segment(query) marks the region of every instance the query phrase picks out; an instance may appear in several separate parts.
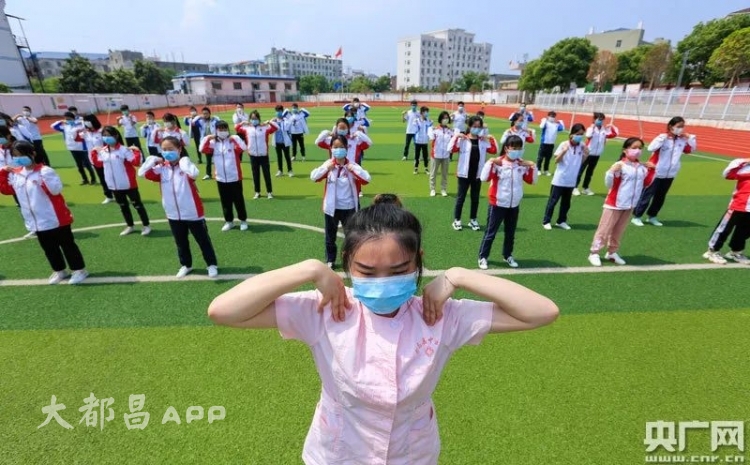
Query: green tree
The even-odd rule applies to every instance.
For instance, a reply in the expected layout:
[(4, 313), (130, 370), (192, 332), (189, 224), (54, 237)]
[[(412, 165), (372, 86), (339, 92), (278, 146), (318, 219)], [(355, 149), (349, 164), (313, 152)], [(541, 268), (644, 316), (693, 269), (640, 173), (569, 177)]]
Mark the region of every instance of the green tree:
[(372, 91), (372, 82), (364, 76), (357, 76), (348, 83), (346, 87), (348, 92), (359, 93), (366, 93)]
[(715, 50), (720, 47), (725, 38), (735, 31), (750, 27), (750, 15), (739, 15), (713, 20), (706, 23), (700, 23), (693, 28), (692, 32), (680, 41), (676, 48), (676, 52), (672, 58), (668, 76), (670, 80), (676, 81), (679, 75), (685, 53), (689, 51), (683, 81), (687, 85), (692, 82), (698, 81), (705, 87), (709, 87), (722, 78), (720, 74), (716, 73), (709, 65), (710, 58)]
[(11, 88), (7, 85), (3, 83), (0, 83), (0, 93), (10, 93), (12, 92)]
[(386, 92), (391, 90), (391, 79), (390, 75), (385, 75), (380, 77), (372, 83), (372, 90), (379, 93), (382, 92)]
[(411, 87), (407, 87), (405, 91), (408, 93), (422, 93), (426, 91), (423, 87), (419, 86), (409, 86)]
[(709, 61), (709, 66), (716, 74), (724, 77), (728, 82), (728, 87), (733, 87), (737, 80), (744, 75), (750, 72), (750, 26), (736, 31), (729, 35), (713, 53)]
[(642, 45), (628, 51), (617, 54), (618, 66), (615, 82), (621, 84), (630, 84), (643, 82), (644, 78), (641, 69), (641, 65), (645, 56), (653, 45)]
[(534, 93), (535, 92), (543, 89), (540, 76), (538, 71), (539, 69), (539, 59), (527, 62), (522, 72), (519, 82), (519, 89), (525, 91)]
[(103, 77), (105, 92), (110, 93), (133, 94), (138, 94), (143, 93), (143, 89), (140, 85), (134, 73), (131, 71), (124, 69), (120, 69), (104, 74)]
[(32, 86), (33, 93), (56, 93), (60, 92), (59, 88), (60, 84), (60, 77), (52, 77), (50, 78), (43, 79), (41, 85), (38, 79), (31, 79)]
[(662, 83), (669, 68), (669, 63), (671, 62), (673, 53), (669, 43), (663, 42), (654, 45), (647, 51), (641, 63), (640, 69), (643, 74), (645, 81), (649, 83), (649, 88), (652, 89)]
[(605, 50), (600, 50), (597, 53), (593, 61), (591, 62), (587, 76), (588, 80), (595, 83), (595, 88), (600, 91), (608, 84), (612, 83), (616, 77), (618, 66), (618, 58), (612, 52)]
[(580, 87), (585, 86), (590, 65), (598, 50), (587, 38), (568, 38), (560, 41), (544, 51), (534, 66), (533, 79), (529, 84), (533, 84), (539, 88), (532, 90), (551, 90), (557, 88), (563, 91), (567, 91), (572, 83)]
[(167, 90), (172, 88), (171, 77), (169, 78), (154, 63), (149, 61), (137, 60), (134, 64), (134, 68), (133, 72), (142, 91), (146, 93), (159, 94), (164, 94)]
[(463, 74), (454, 84), (455, 90), (461, 92), (470, 92), (474, 93), (482, 90), (483, 83), (487, 81), (488, 77), (486, 73), (478, 73), (470, 71)]
[(451, 91), (452, 85), (449, 81), (441, 81), (438, 85), (436, 89), (439, 93), (444, 94), (445, 94)]
[(97, 71), (89, 60), (82, 57), (73, 51), (70, 58), (67, 59), (61, 70), (59, 85), (60, 92), (69, 93), (89, 93), (104, 92), (106, 89), (102, 75)]
[(320, 93), (325, 93), (331, 91), (331, 85), (323, 75), (309, 75), (300, 77), (298, 83), (298, 88), (301, 95), (310, 95)]

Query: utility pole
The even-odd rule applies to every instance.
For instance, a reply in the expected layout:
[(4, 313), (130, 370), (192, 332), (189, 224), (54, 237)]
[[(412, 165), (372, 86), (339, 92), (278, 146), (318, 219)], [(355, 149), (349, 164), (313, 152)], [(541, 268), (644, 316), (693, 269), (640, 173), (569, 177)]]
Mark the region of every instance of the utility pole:
[(687, 65), (687, 61), (689, 56), (690, 50), (686, 50), (683, 55), (683, 58), (681, 68), (678, 79), (676, 88), (680, 88), (681, 86), (684, 75), (685, 70)]

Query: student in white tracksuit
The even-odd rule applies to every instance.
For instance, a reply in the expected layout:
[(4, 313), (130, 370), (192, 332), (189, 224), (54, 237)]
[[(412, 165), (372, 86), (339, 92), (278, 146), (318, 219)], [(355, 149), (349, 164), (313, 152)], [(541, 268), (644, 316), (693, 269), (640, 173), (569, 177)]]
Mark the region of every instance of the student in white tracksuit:
[(580, 167), (588, 155), (588, 148), (585, 144), (585, 128), (583, 124), (577, 123), (571, 129), (569, 140), (561, 143), (555, 153), (556, 169), (552, 180), (549, 198), (543, 220), (543, 226), (547, 231), (552, 229), (551, 221), (557, 202), (561, 204), (556, 226), (564, 230), (572, 229), (567, 222), (567, 218), (571, 202), (572, 194)]
[(597, 165), (601, 156), (604, 152), (607, 140), (617, 137), (619, 133), (617, 127), (611, 124), (604, 126), (605, 115), (599, 111), (594, 114), (594, 122), (587, 130), (585, 135), (589, 151), (589, 155), (581, 167), (577, 178), (576, 187), (573, 192), (573, 196), (578, 196), (582, 193), (577, 189), (583, 178), (583, 194), (591, 197), (594, 193), (590, 188), (590, 184)]
[(89, 159), (85, 143), (79, 133), (84, 128), (82, 120), (77, 119), (74, 113), (69, 111), (64, 113), (64, 119), (56, 122), (51, 125), (52, 129), (63, 134), (66, 147), (70, 152), (74, 160), (82, 180), (81, 185), (96, 185), (96, 175)]
[(140, 129), (141, 136), (145, 139), (149, 155), (154, 156), (159, 156), (159, 144), (155, 141), (155, 137), (158, 130), (161, 129), (161, 125), (155, 120), (155, 115), (151, 110), (146, 113), (147, 118), (146, 122)]
[(415, 151), (415, 157), (414, 174), (418, 174), (420, 157), (421, 156), (424, 166), (425, 173), (429, 173), (428, 164), (428, 156), (429, 130), (433, 124), (429, 117), (429, 108), (425, 106), (420, 108), (420, 118), (416, 120), (416, 126), (417, 130), (414, 137)]
[(259, 199), (261, 186), (260, 179), (261, 171), (264, 179), (268, 199), (273, 199), (273, 192), (272, 181), (270, 171), (269, 148), (269, 138), (272, 134), (280, 129), (278, 125), (271, 121), (261, 123), (260, 115), (258, 110), (251, 112), (249, 123), (243, 123), (236, 127), (237, 133), (245, 140), (248, 150), (253, 178), (254, 189), (255, 191), (254, 199)]
[(451, 153), (451, 141), (456, 132), (455, 130), (450, 128), (451, 118), (447, 110), (440, 113), (438, 120), (440, 124), (436, 127), (433, 126), (429, 128), (428, 137), (432, 142), (430, 169), (429, 181), (430, 195), (433, 198), (436, 194), (436, 181), (438, 170), (441, 174), (441, 195), (446, 198), (447, 194), (448, 173), (449, 169)]
[(31, 136), (35, 150), (40, 162), (51, 167), (49, 157), (44, 147), (42, 136), (38, 126), (38, 119), (32, 115), (32, 109), (28, 106), (23, 106), (21, 114), (14, 117), (14, 121), (20, 126), (26, 129)]
[(95, 150), (100, 149), (105, 145), (102, 138), (102, 124), (94, 114), (88, 114), (83, 117), (84, 130), (83, 128), (78, 135), (84, 140), (88, 153), (89, 160), (94, 167), (99, 178), (105, 198), (102, 204), (108, 204), (115, 201), (113, 194), (107, 184), (104, 168), (94, 165), (92, 155)]
[(122, 105), (120, 109), (122, 114), (117, 120), (117, 126), (123, 128), (123, 136), (125, 140), (125, 145), (137, 147), (139, 151), (143, 152), (138, 134), (138, 131), (136, 126), (137, 122), (137, 118), (131, 114), (128, 105)]
[(644, 213), (648, 215), (647, 223), (657, 226), (662, 226), (657, 217), (665, 201), (668, 192), (681, 167), (681, 158), (684, 153), (691, 153), (697, 149), (696, 136), (684, 132), (685, 120), (681, 117), (673, 117), (667, 125), (667, 132), (656, 137), (648, 147), (648, 151), (653, 153), (650, 160), (656, 167), (656, 178), (649, 188), (645, 189), (638, 204), (634, 210), (632, 223), (637, 226), (643, 226), (642, 217)]
[(153, 182), (159, 183), (163, 206), (177, 247), (178, 256), (181, 267), (176, 276), (180, 279), (193, 271), (193, 259), (189, 242), (189, 235), (193, 236), (200, 248), (207, 267), (208, 277), (213, 278), (218, 276), (217, 258), (208, 231), (205, 219), (204, 207), (196, 186), (195, 181), (199, 175), (199, 168), (185, 155), (180, 155), (183, 147), (181, 139), (169, 136), (161, 141), (161, 157), (149, 156), (137, 173)]
[(420, 117), (420, 113), (418, 109), (418, 103), (416, 100), (412, 100), (410, 109), (402, 113), (402, 119), (406, 126), (406, 137), (402, 160), (405, 161), (409, 159), (409, 149), (417, 131), (417, 121)]
[(304, 139), (305, 135), (309, 134), (309, 130), (307, 120), (310, 116), (310, 112), (304, 108), (300, 109), (297, 103), (293, 103), (290, 111), (285, 116), (287, 121), (292, 144), (292, 161), (296, 161), (298, 149), (303, 162), (306, 160), (306, 153)]
[(453, 130), (460, 132), (464, 132), (466, 128), (466, 124), (468, 117), (468, 115), (465, 110), (465, 105), (463, 101), (459, 101), (457, 105), (457, 111), (450, 115), (453, 125)]
[(557, 120), (557, 115), (555, 111), (550, 111), (545, 119), (540, 122), (541, 137), (540, 138), (540, 145), (537, 158), (537, 169), (540, 175), (543, 173), (550, 177), (549, 165), (555, 149), (558, 133), (564, 131), (564, 124), (561, 120)]
[(278, 105), (274, 108), (276, 112), (275, 117), (272, 121), (278, 126), (279, 130), (274, 133), (274, 144), (278, 165), (278, 170), (275, 177), (280, 177), (284, 175), (283, 164), (286, 160), (287, 174), (290, 178), (294, 176), (292, 168), (292, 160), (290, 154), (290, 148), (292, 144), (290, 133), (289, 121), (285, 116), (286, 113), (282, 105)]
[(325, 181), (323, 207), (325, 215), (325, 239), (326, 261), (331, 269), (335, 266), (337, 251), (336, 241), (339, 224), (344, 226), (348, 220), (359, 208), (358, 193), (361, 185), (365, 185), (371, 181), (369, 173), (356, 164), (348, 160), (347, 153), (348, 137), (341, 135), (337, 135), (332, 138), (331, 149), (333, 157), (311, 172), (310, 178), (315, 182), (321, 182)]

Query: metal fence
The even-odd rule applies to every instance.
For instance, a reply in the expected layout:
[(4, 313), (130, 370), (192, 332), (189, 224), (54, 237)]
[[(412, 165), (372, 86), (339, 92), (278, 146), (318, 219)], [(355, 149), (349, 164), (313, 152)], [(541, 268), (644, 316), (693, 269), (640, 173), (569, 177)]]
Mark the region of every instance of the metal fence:
[(608, 115), (629, 115), (643, 117), (666, 117), (681, 116), (687, 119), (720, 120), (750, 122), (750, 88), (718, 89), (711, 89), (680, 89), (618, 93), (573, 93), (537, 94), (534, 105), (545, 109), (581, 113), (603, 112)]

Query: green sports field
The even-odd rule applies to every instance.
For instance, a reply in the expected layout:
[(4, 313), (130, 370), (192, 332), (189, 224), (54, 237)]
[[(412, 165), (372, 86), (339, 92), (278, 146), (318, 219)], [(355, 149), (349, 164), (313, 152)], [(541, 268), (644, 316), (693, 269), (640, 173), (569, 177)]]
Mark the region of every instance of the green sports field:
[[(319, 392), (319, 382), (308, 350), (299, 342), (284, 342), (275, 331), (243, 331), (214, 327), (205, 315), (210, 301), (237, 281), (207, 281), (198, 249), (193, 247), (197, 278), (178, 283), (170, 279), (179, 268), (172, 238), (165, 222), (155, 222), (152, 235), (119, 237), (123, 221), (116, 204), (103, 205), (100, 186), (78, 186), (80, 179), (59, 135), (45, 138), (54, 165), (66, 183), (65, 196), (75, 216), (76, 235), (91, 274), (91, 283), (79, 287), (40, 285), (51, 273), (36, 240), (5, 242), (25, 235), (20, 216), (10, 196), (0, 200), (0, 279), (20, 285), (0, 286), (0, 464), (175, 464), (180, 463), (297, 464)], [(442, 441), (441, 464), (519, 464), (608, 465), (644, 463), (646, 422), (750, 420), (750, 297), (747, 267), (702, 265), (707, 238), (726, 205), (734, 185), (720, 177), (727, 161), (717, 156), (687, 157), (660, 218), (666, 226), (627, 229), (620, 253), (632, 267), (614, 272), (608, 263), (598, 272), (588, 267), (588, 249), (601, 212), (604, 170), (617, 158), (619, 141), (612, 141), (592, 185), (598, 196), (574, 198), (569, 221), (574, 230), (543, 231), (541, 221), (551, 178), (543, 177), (525, 192), (514, 255), (522, 267), (514, 273), (506, 269), (500, 257), (502, 234), (498, 235), (490, 265), (493, 270), (551, 297), (562, 309), (556, 324), (534, 332), (490, 336), (479, 346), (460, 350), (449, 364), (435, 395)], [(222, 274), (256, 273), (310, 258), (323, 258), (322, 186), (310, 182), (308, 174), (327, 154), (312, 144), (319, 130), (330, 128), (339, 110), (312, 107), (307, 162), (294, 164), (295, 178), (273, 178), (275, 199), (253, 200), (249, 165), (245, 161), (245, 195), (253, 223), (249, 232), (221, 232), (221, 211), (214, 181), (199, 181)], [(434, 271), (454, 266), (475, 267), (482, 232), (451, 229), (454, 196), (430, 198), (426, 174), (412, 175), (413, 162), (401, 162), (404, 132), (398, 107), (371, 110), (373, 145), (363, 162), (374, 180), (365, 189), (364, 206), (378, 192), (397, 192), (424, 223), (426, 267)], [(92, 392), (98, 398), (114, 398), (112, 420), (89, 428), (80, 409)], [(124, 420), (130, 394), (145, 394), (150, 420), (145, 430), (127, 430)], [(686, 455), (712, 455), (709, 431), (689, 431)], [(156, 185), (142, 179), (141, 190), (152, 220), (164, 220)], [(187, 408), (224, 406), (224, 420), (186, 422)], [(54, 421), (40, 429), (52, 394), (67, 407), (59, 415), (74, 427), (68, 431)], [(170, 406), (178, 412), (182, 424), (161, 421)], [(489, 119), (490, 130), (499, 137), (507, 122)], [(115, 278), (145, 277), (145, 282), (105, 282)], [(487, 215), (486, 197), (480, 203), (480, 223)], [(745, 455), (727, 446), (718, 455)], [(535, 158), (537, 146), (531, 145), (526, 158)], [(451, 177), (448, 193), (455, 193), (455, 179)]]

